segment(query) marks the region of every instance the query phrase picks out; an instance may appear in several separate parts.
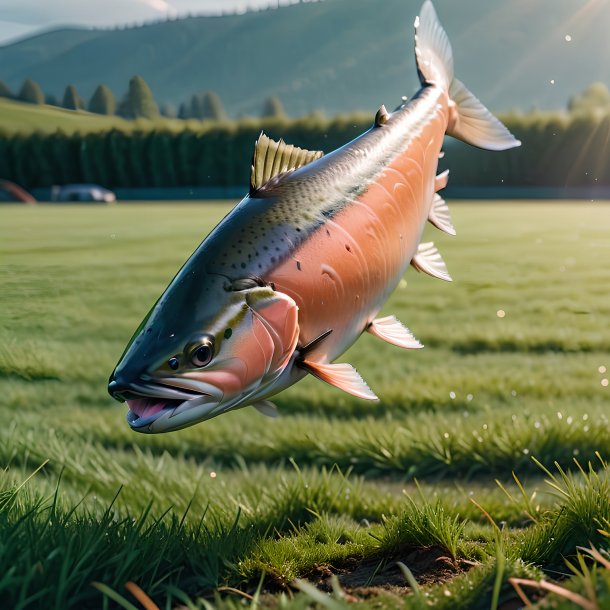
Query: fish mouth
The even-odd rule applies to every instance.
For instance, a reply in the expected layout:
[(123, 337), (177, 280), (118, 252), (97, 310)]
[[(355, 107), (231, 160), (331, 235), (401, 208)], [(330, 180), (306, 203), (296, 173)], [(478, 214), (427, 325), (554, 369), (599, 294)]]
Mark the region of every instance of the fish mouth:
[(144, 398), (130, 399), (126, 400), (129, 410), (127, 414), (127, 421), (132, 428), (137, 429), (147, 425), (155, 421), (162, 414), (167, 411), (173, 411), (188, 401), (183, 401), (175, 399), (164, 399), (157, 397), (142, 397)]
[(174, 383), (165, 380), (161, 383), (133, 384), (131, 388), (131, 397), (125, 401), (128, 407), (126, 418), (128, 425), (135, 431), (145, 433), (156, 433), (177, 430), (213, 416), (223, 397), (222, 392), (212, 386), (192, 388), (178, 380)]

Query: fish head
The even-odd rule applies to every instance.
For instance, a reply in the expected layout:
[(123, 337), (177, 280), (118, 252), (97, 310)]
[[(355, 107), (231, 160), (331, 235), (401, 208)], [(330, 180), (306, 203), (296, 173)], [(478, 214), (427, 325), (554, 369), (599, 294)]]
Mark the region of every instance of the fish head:
[(197, 312), (189, 311), (184, 300), (171, 294), (159, 301), (137, 330), (109, 380), (108, 392), (116, 399), (128, 404), (127, 421), (133, 430), (146, 433), (157, 433), (181, 429), (231, 410), (252, 404), (287, 368), (295, 351), (298, 339), (298, 308), (292, 298), (269, 287), (245, 282), (245, 289), (218, 290), (205, 307), (199, 305)]

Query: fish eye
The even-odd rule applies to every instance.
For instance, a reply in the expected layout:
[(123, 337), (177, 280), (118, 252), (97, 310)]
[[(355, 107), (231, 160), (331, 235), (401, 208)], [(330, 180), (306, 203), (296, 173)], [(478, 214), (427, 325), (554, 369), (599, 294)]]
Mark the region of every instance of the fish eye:
[(209, 364), (213, 357), (214, 353), (214, 339), (210, 336), (205, 336), (201, 341), (201, 343), (193, 352), (191, 360), (194, 366), (199, 367), (203, 367)]

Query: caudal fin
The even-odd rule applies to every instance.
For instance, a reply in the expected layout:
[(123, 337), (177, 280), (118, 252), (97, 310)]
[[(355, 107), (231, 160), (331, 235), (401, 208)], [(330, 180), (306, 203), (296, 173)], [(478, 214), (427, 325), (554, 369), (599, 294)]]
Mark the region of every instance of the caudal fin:
[(447, 134), (479, 147), (491, 150), (503, 150), (518, 146), (522, 144), (509, 131), (454, 75), (452, 49), (448, 38), (438, 19), (431, 1), (425, 0), (419, 15), (415, 20), (416, 36), (415, 52), (418, 71), (422, 85), (436, 85), (442, 87), (448, 92), (450, 100), (450, 114)]

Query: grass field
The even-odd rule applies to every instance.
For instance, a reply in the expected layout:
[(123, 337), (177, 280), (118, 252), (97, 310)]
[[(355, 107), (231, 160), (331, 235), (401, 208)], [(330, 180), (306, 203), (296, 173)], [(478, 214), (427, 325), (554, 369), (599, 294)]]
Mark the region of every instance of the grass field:
[(107, 116), (81, 111), (74, 111), (48, 105), (36, 105), (0, 98), (0, 131), (7, 133), (27, 133), (35, 131), (46, 133), (52, 133), (60, 130), (67, 134), (77, 132), (84, 133), (100, 131), (115, 128), (127, 131), (134, 129), (141, 129), (146, 130), (156, 126), (171, 130), (180, 130), (189, 125), (195, 128), (201, 125), (201, 121), (183, 121), (175, 119), (160, 118), (154, 121), (142, 119), (134, 121), (129, 121), (116, 116)]
[(276, 398), (283, 417), (269, 421), (249, 407), (177, 433), (149, 437), (131, 432), (124, 420), (125, 409), (106, 394), (107, 378), (135, 327), (199, 241), (229, 208), (225, 205), (9, 206), (0, 209), (0, 474), (0, 608), (142, 608), (125, 584), (134, 581), (162, 608), (259, 607), (340, 609), (358, 600), (360, 608), (462, 608), (507, 610), (521, 606), (510, 577), (554, 581), (572, 601), (554, 593), (537, 602), (541, 590), (523, 585), (528, 598), (549, 608), (610, 607), (610, 571), (576, 556), (578, 546), (607, 549), (610, 526), (609, 429), (610, 379), (610, 205), (578, 203), (541, 204), (525, 203), (453, 204), (456, 239), (429, 228), (455, 280), (451, 285), (410, 271), (383, 311), (397, 315), (427, 347), (408, 353), (364, 335), (342, 360), (353, 363), (382, 400), (372, 406), (308, 378)]

